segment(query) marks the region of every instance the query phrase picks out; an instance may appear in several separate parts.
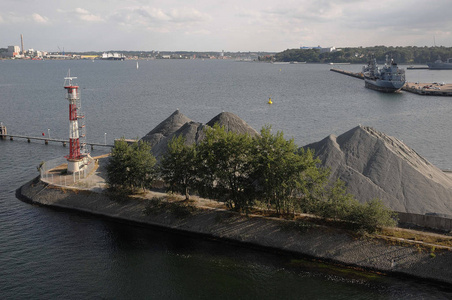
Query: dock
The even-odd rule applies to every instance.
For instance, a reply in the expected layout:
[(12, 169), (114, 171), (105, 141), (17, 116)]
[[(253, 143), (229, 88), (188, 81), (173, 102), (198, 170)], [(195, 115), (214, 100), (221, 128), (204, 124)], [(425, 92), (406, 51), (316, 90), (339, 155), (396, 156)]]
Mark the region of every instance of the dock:
[(418, 83), (420, 82), (413, 83), (407, 82), (402, 89), (405, 91), (418, 94), (420, 95), (441, 96), (452, 96), (452, 84), (436, 83)]
[(429, 69), (428, 65), (427, 67), (423, 66), (419, 67), (411, 66), (406, 68), (408, 69), (406, 70), (422, 70)]
[(354, 77), (360, 79), (364, 79), (363, 74), (361, 73), (356, 73), (348, 71), (345, 71), (340, 69), (336, 69), (332, 68), (334, 69), (330, 69), (330, 71), (335, 72), (349, 76)]
[[(404, 91), (420, 95), (431, 96), (452, 96), (452, 84), (438, 83), (422, 83), (416, 82), (414, 83), (410, 82), (406, 82), (402, 89)], [(329, 69), (331, 71), (353, 77), (364, 80), (363, 73), (356, 73), (348, 71), (337, 69)]]
[[(0, 139), (5, 140), (3, 139), (8, 139), (12, 141), (17, 138), (18, 139), (26, 139), (29, 144), (32, 140), (44, 141), (46, 145), (50, 142), (63, 143), (61, 144), (65, 147), (69, 142), (68, 140), (59, 139), (55, 139), (44, 137), (37, 137), (21, 135), (11, 134), (4, 134), (0, 132)], [(88, 142), (86, 144), (91, 146), (91, 150), (92, 149), (96, 146), (105, 147), (114, 147), (114, 145), (98, 143), (94, 143)]]

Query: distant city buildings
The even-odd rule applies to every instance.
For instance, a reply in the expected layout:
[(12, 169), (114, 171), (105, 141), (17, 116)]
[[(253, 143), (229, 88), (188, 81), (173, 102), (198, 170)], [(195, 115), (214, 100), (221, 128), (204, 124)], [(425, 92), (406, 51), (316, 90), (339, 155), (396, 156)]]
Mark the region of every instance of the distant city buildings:
[(7, 57), (18, 57), (22, 56), (20, 54), (20, 47), (18, 46), (8, 46), (8, 50), (6, 54)]
[(8, 46), (7, 48), (6, 57), (15, 58), (30, 59), (37, 58), (42, 59), (46, 54), (47, 56), (47, 52), (43, 51), (33, 50), (35, 49), (29, 49), (25, 51), (21, 51), (19, 46)]
[(41, 60), (42, 59), (55, 59), (59, 60), (72, 59), (88, 59), (93, 60), (97, 59), (108, 60), (126, 60), (149, 59), (233, 59), (243, 61), (248, 61), (259, 60), (259, 57), (272, 55), (275, 53), (269, 52), (225, 52), (225, 49), (220, 52), (173, 51), (139, 51), (95, 52), (95, 51), (76, 53), (65, 53), (64, 47), (62, 53), (58, 46), (59, 51), (52, 52), (40, 51), (33, 49), (24, 50), (24, 38), (22, 34), (20, 36), (20, 46), (13, 45), (6, 48), (0, 47), (0, 58), (21, 59)]

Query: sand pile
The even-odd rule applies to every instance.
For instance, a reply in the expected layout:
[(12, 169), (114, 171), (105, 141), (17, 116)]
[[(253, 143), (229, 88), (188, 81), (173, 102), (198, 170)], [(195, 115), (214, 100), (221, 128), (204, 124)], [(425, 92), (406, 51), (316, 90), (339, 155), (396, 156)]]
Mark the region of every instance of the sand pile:
[(354, 195), (359, 201), (364, 202), (376, 197), (381, 199), (387, 206), (396, 211), (422, 214), (433, 213), (452, 216), (452, 179), (439, 169), (427, 161), (398, 139), (388, 136), (369, 127), (359, 126), (337, 137), (332, 135), (320, 141), (304, 147), (315, 149), (315, 155), (319, 157), (324, 165), (331, 169), (331, 179), (339, 178), (346, 183), (348, 191)]
[(216, 123), (224, 127), (229, 131), (240, 133), (247, 133), (253, 136), (257, 135), (259, 133), (236, 115), (228, 112), (223, 112), (216, 116), (206, 124), (195, 122), (176, 110), (175, 112), (142, 138), (142, 140), (150, 143), (152, 147), (152, 154), (157, 157), (157, 159), (167, 151), (168, 144), (174, 136), (183, 135), (186, 140), (186, 144), (190, 144), (199, 143), (205, 136), (203, 129), (207, 126), (211, 127)]

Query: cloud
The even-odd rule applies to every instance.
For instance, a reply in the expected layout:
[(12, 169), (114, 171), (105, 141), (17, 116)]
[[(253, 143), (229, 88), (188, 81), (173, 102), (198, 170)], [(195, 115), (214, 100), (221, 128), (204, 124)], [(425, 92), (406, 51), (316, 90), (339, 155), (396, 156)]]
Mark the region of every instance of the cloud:
[(91, 22), (102, 22), (104, 21), (103, 18), (97, 15), (91, 13), (87, 10), (82, 8), (76, 8), (74, 12), (75, 16), (81, 20)]
[[(47, 32), (40, 31), (38, 35), (63, 36), (69, 25), (72, 29), (71, 43), (76, 39), (80, 41), (79, 45), (89, 44), (93, 48), (111, 47), (121, 49), (125, 44), (129, 47), (189, 49), (203, 49), (215, 47), (233, 50), (249, 49), (277, 51), (291, 47), (325, 45), (341, 47), (351, 46), (394, 45), (432, 45), (435, 37), (436, 43), (451, 47), (452, 19), (448, 10), (451, 0), (436, 0), (431, 3), (424, 0), (380, 0), (376, 1), (364, 0), (284, 0), (277, 2), (273, 0), (234, 0), (215, 2), (208, 0), (187, 1), (175, 0), (111, 0), (106, 5), (104, 1), (94, 0), (83, 0), (58, 2), (61, 8), (55, 7), (55, 0), (25, 1), (4, 0), (0, 12), (0, 22), (2, 29), (2, 40), (13, 40), (19, 31), (25, 33), (34, 29), (33, 25), (46, 25)], [(41, 43), (43, 49), (47, 46), (46, 41), (36, 35), (36, 43)], [(102, 41), (90, 35), (104, 35)], [(82, 43), (87, 40), (93, 41), (88, 43)], [(110, 34), (113, 28), (115, 35)]]
[(82, 21), (93, 23), (99, 23), (104, 22), (104, 20), (101, 16), (94, 14), (87, 10), (83, 8), (76, 8), (72, 10), (64, 10), (59, 8), (55, 10), (57, 12), (64, 15), (64, 18), (65, 22), (71, 22), (79, 20)]
[(33, 13), (32, 15), (32, 19), (37, 23), (44, 24), (48, 24), (49, 22), (48, 18), (46, 17), (44, 17), (37, 13)]
[(7, 23), (20, 23), (27, 22), (29, 19), (27, 16), (15, 13), (16, 12), (7, 12), (4, 16), (4, 21)]
[(170, 18), (171, 22), (180, 23), (198, 23), (207, 22), (211, 20), (212, 19), (208, 14), (202, 13), (199, 11), (195, 9), (183, 8), (178, 8), (176, 9), (172, 9), (169, 13)]
[(184, 27), (207, 22), (212, 19), (209, 15), (192, 8), (176, 8), (167, 10), (159, 8), (146, 6), (141, 6), (139, 7), (132, 7), (119, 9), (112, 13), (109, 20), (119, 25), (130, 27), (139, 26), (148, 29), (154, 29), (160, 31), (170, 31), (175, 25), (179, 27)]
[(18, 14), (14, 12), (7, 12), (6, 14), (2, 15), (0, 15), (0, 23), (19, 24), (26, 24), (32, 22), (40, 24), (48, 24), (50, 23), (48, 18), (37, 13), (27, 14)]
[(200, 35), (200, 36), (204, 35), (208, 35), (212, 33), (212, 32), (206, 29), (201, 29), (197, 30), (189, 31), (184, 32), (184, 34), (189, 35)]

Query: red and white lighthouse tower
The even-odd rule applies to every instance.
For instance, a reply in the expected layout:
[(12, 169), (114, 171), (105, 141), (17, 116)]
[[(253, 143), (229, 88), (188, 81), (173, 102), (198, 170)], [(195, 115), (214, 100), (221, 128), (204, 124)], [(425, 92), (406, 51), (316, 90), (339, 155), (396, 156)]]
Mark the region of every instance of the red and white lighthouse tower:
[(80, 139), (85, 137), (84, 132), (80, 129), (84, 129), (84, 125), (79, 124), (79, 119), (83, 119), (83, 115), (78, 112), (81, 106), (79, 92), (79, 86), (73, 84), (72, 80), (76, 79), (78, 77), (70, 77), (70, 73), (68, 73), (68, 77), (64, 77), (65, 81), (64, 88), (67, 92), (66, 98), (69, 102), (69, 154), (70, 155), (66, 156), (68, 163), (68, 173), (74, 173), (80, 171), (84, 165), (83, 160), (85, 156), (82, 150), (84, 147), (84, 143), (81, 143)]

